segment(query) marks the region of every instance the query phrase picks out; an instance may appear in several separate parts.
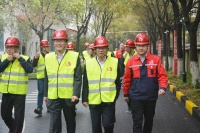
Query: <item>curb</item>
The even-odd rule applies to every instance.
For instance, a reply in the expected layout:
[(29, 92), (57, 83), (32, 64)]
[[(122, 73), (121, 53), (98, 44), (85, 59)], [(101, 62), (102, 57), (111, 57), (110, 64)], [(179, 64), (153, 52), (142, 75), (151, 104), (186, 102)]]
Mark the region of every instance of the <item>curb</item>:
[(169, 85), (169, 89), (171, 93), (172, 92), (180, 102), (184, 104), (185, 108), (190, 114), (191, 115), (195, 118), (196, 118), (199, 123), (200, 121), (200, 110), (196, 104), (195, 104), (185, 96), (186, 95), (181, 92), (182, 91), (177, 91), (176, 92), (175, 87), (174, 85)]

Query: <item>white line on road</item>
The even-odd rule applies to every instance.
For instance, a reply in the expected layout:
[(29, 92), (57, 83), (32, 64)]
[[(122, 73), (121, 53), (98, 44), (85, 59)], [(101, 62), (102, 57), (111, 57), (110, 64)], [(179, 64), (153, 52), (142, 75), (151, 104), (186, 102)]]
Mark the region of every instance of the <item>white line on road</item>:
[(37, 101), (37, 99), (26, 99), (26, 101)]
[(37, 96), (39, 94), (27, 94), (27, 96)]

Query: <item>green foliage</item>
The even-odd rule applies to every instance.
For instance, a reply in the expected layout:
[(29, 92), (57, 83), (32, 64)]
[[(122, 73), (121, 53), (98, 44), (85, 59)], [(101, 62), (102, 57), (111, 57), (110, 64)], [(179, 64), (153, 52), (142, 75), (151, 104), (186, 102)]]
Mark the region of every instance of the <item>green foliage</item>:
[(180, 77), (174, 76), (173, 72), (171, 71), (170, 70), (167, 74), (170, 82), (170, 84), (174, 85), (176, 88), (176, 89), (181, 91), (191, 100), (200, 108), (200, 86), (193, 86), (192, 83), (192, 75), (188, 73), (187, 73), (186, 77), (187, 75), (186, 79), (187, 77), (187, 82), (185, 83), (182, 82), (182, 77)]

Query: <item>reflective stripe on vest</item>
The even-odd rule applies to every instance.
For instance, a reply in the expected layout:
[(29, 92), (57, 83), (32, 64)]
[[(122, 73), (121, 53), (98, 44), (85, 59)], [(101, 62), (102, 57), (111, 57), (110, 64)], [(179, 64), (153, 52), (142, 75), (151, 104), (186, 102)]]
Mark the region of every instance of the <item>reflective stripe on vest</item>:
[(108, 56), (105, 62), (102, 71), (95, 57), (91, 59), (86, 61), (86, 68), (88, 80), (89, 88), (88, 103), (91, 104), (99, 104), (102, 102), (113, 102), (115, 98), (116, 94), (116, 88), (115, 81), (117, 77), (117, 72), (118, 60), (115, 58)]
[(77, 64), (78, 54), (77, 52), (69, 51), (65, 54), (65, 55), (59, 65), (57, 60), (55, 52), (50, 53), (45, 56), (45, 64), (47, 72), (48, 78), (48, 98), (50, 99), (65, 98), (71, 98), (73, 94), (74, 75), (74, 71), (76, 67)]
[[(28, 86), (28, 75), (23, 68), (17, 58), (16, 60), (15, 58), (14, 62), (10, 62), (6, 69), (2, 72), (2, 76), (0, 82), (0, 92), (4, 93), (19, 94), (27, 94)], [(3, 54), (2, 57), (1, 61), (3, 62), (9, 55), (7, 54)], [(30, 59), (29, 58), (28, 56), (20, 55), (20, 56), (26, 60)]]
[(41, 53), (40, 55), (37, 66), (37, 71), (36, 75), (37, 79), (41, 79), (44, 78), (44, 68), (45, 70), (44, 58)]

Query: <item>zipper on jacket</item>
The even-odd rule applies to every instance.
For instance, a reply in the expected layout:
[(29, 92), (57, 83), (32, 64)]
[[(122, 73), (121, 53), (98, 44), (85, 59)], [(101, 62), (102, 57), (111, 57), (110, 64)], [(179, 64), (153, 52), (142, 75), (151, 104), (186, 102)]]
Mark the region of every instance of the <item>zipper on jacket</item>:
[(9, 87), (10, 76), (13, 63), (14, 62), (10, 62), (12, 63), (10, 69), (8, 81), (7, 92), (9, 93), (8, 89)]

